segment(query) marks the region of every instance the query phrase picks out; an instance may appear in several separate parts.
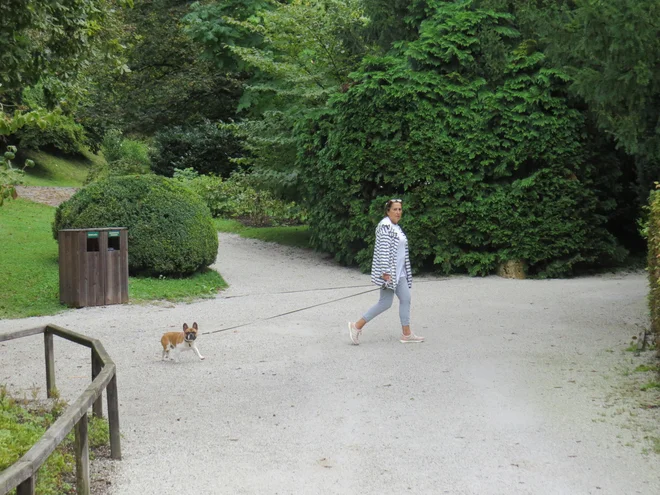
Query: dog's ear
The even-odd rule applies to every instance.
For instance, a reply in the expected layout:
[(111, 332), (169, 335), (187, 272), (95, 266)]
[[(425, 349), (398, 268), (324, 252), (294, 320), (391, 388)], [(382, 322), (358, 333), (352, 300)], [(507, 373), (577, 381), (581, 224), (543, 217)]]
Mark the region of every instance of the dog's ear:
[(185, 322), (183, 325), (183, 329), (184, 331), (188, 329), (189, 328), (187, 324)]
[(193, 325), (193, 329), (198, 330), (198, 326), (196, 322), (194, 322)]

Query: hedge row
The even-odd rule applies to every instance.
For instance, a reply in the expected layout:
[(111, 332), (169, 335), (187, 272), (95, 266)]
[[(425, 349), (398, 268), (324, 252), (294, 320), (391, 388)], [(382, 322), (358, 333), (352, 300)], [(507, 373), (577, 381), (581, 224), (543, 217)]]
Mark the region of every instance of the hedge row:
[(649, 297), (649, 301), (651, 321), (651, 331), (656, 334), (656, 340), (658, 351), (658, 355), (660, 358), (660, 252), (660, 193), (652, 192), (650, 202), (650, 211), (648, 225), (648, 267), (650, 291)]

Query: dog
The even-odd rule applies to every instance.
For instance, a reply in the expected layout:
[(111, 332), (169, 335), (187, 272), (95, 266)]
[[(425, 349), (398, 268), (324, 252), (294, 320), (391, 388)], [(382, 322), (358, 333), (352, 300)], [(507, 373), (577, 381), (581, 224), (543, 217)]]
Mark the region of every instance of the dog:
[(198, 330), (198, 326), (196, 322), (194, 322), (191, 328), (184, 322), (182, 332), (166, 332), (161, 339), (161, 343), (163, 347), (162, 360), (170, 357), (170, 351), (175, 351), (176, 355), (172, 359), (178, 362), (178, 354), (185, 350), (194, 350), (201, 361), (205, 359), (201, 354), (196, 345), (195, 339), (196, 341)]

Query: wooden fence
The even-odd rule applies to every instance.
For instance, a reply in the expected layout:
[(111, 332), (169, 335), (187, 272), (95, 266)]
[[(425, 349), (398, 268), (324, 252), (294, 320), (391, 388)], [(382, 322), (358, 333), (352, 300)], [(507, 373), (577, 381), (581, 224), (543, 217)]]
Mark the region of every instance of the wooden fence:
[(56, 390), (53, 337), (54, 335), (87, 347), (91, 349), (91, 369), (92, 383), (65, 411), (51, 426), (44, 435), (24, 456), (11, 466), (0, 473), (0, 494), (4, 494), (17, 487), (17, 495), (34, 495), (36, 482), (37, 471), (68, 434), (75, 428), (75, 447), (77, 490), (78, 495), (90, 495), (88, 428), (88, 411), (91, 406), (94, 415), (101, 417), (103, 413), (102, 392), (106, 389), (111, 451), (111, 459), (121, 459), (116, 369), (115, 364), (105, 350), (100, 341), (55, 325), (41, 327), (4, 334), (0, 334), (0, 342), (40, 334), (44, 334), (47, 393), (48, 397), (52, 397)]

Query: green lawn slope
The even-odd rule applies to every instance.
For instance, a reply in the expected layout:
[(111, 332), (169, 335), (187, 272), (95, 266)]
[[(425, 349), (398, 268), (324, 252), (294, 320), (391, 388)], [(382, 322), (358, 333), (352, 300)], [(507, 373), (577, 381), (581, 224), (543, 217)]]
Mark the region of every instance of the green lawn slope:
[(25, 169), (24, 185), (29, 186), (74, 187), (80, 187), (87, 176), (89, 170), (93, 165), (105, 163), (103, 157), (84, 150), (80, 155), (73, 156), (52, 154), (44, 151), (25, 151), (20, 153), (18, 162), (19, 166), (25, 158), (35, 161), (35, 166)]

